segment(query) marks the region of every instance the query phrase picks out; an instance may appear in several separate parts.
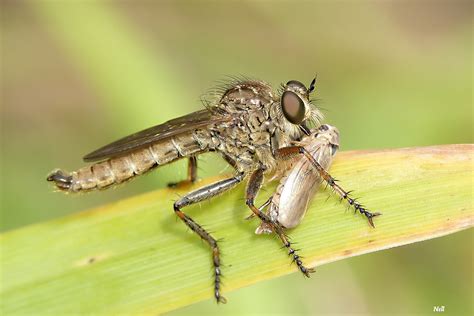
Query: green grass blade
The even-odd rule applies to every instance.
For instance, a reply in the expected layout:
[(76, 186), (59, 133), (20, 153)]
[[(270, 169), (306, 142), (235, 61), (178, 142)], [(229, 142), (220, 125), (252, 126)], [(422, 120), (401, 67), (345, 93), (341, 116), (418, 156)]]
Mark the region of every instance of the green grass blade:
[[(30, 226), (3, 234), (0, 239), (2, 262), (1, 302), (3, 314), (25, 314), (106, 313), (110, 314), (125, 313), (159, 314), (212, 297), (212, 280), (210, 252), (206, 244), (202, 242), (174, 216), (171, 203), (186, 191), (163, 189), (63, 218)], [(473, 226), (473, 145), (446, 145), (440, 146), (379, 151), (357, 151), (339, 153), (330, 172), (344, 188), (355, 190), (355, 195), (373, 211), (380, 211), (384, 214), (375, 220), (377, 228), (373, 230), (360, 215), (355, 216), (333, 197), (326, 201), (329, 191), (320, 190), (302, 224), (288, 233), (298, 244), (308, 266), (319, 265), (340, 259), (446, 235)], [(257, 222), (242, 220), (249, 212), (243, 201), (244, 184), (229, 193), (186, 210), (197, 222), (201, 223), (218, 238), (225, 238), (221, 245), (224, 264), (222, 268), (225, 278), (223, 293), (267, 279), (290, 273), (297, 272), (275, 237), (253, 235)], [(267, 186), (261, 195), (260, 202), (269, 195), (274, 186)], [(202, 180), (198, 185), (203, 185), (217, 179)]]

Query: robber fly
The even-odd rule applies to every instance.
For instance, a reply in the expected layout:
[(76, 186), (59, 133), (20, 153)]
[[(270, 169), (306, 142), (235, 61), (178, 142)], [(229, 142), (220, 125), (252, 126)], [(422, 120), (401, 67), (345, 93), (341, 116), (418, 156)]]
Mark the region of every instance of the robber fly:
[[(317, 189), (324, 180), (333, 188), (336, 193), (357, 211), (366, 216), (371, 226), (374, 227), (373, 218), (381, 213), (372, 213), (364, 208), (359, 203), (349, 196), (349, 193), (341, 188), (327, 172), (339, 147), (339, 132), (337, 128), (330, 125), (325, 124), (311, 131), (311, 135), (305, 136), (300, 142), (294, 142), (304, 147), (314, 159), (314, 162), (307, 159), (299, 159), (291, 166), (281, 178), (278, 186), (275, 192), (260, 208), (262, 211), (265, 207), (269, 207), (267, 213), (273, 222), (277, 223), (284, 229), (293, 228), (299, 224), (304, 216), (311, 200), (314, 196)], [(267, 223), (263, 222), (256, 230), (256, 234), (269, 233), (273, 232)], [(300, 258), (290, 250), (289, 251), (295, 261)]]
[[(221, 271), (219, 246), (215, 238), (190, 217), (181, 210), (185, 207), (209, 199), (234, 187), (241, 182), (247, 179), (246, 203), (253, 213), (284, 240), (283, 229), (254, 205), (254, 201), (261, 186), (265, 175), (273, 174), (280, 159), (287, 159), (303, 154), (309, 158), (307, 151), (301, 146), (290, 145), (292, 141), (296, 140), (309, 133), (308, 124), (318, 126), (322, 116), (319, 110), (311, 103), (310, 96), (315, 86), (315, 78), (308, 87), (298, 81), (292, 80), (281, 86), (278, 91), (274, 91), (269, 84), (262, 81), (242, 79), (233, 81), (221, 90), (218, 98), (205, 103), (205, 109), (169, 121), (123, 138), (99, 149), (85, 156), (84, 161), (94, 163), (71, 173), (56, 169), (46, 179), (55, 183), (58, 189), (68, 192), (90, 191), (107, 188), (130, 179), (159, 166), (170, 163), (184, 157), (189, 158), (187, 182), (194, 182), (196, 178), (197, 163), (196, 156), (206, 152), (217, 152), (236, 170), (233, 176), (190, 192), (174, 203), (174, 212), (188, 227), (208, 243), (212, 250), (212, 257), (214, 277), (214, 296), (218, 303), (226, 301), (220, 292)], [(308, 277), (310, 271), (298, 261), (298, 268)]]

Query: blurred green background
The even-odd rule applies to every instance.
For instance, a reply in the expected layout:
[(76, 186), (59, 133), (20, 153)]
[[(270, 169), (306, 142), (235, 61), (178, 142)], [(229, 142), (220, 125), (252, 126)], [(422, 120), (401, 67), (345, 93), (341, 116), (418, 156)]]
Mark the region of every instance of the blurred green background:
[[(472, 1), (350, 1), (284, 2), (148, 1), (1, 1), (1, 227), (3, 231), (46, 220), (165, 186), (167, 182), (179, 180), (185, 176), (184, 162), (180, 162), (113, 190), (78, 196), (56, 195), (44, 179), (51, 169), (59, 167), (69, 170), (82, 166), (81, 157), (96, 148), (127, 134), (201, 108), (200, 97), (219, 80), (229, 75), (246, 75), (266, 80), (274, 85), (294, 79), (307, 83), (318, 73), (317, 96), (328, 122), (338, 127), (341, 133), (342, 150), (387, 148), (473, 142), (472, 71)], [(312, 279), (306, 280), (296, 273), (226, 294), (230, 304), (217, 307), (213, 301), (207, 301), (175, 311), (170, 315), (217, 314), (333, 314), (433, 314), (433, 306), (445, 306), (445, 313), (455, 315), (473, 315), (473, 236), (472, 229), (446, 237), (321, 266)], [(222, 172), (225, 166), (214, 154), (200, 158), (200, 178)], [(353, 220), (342, 212), (340, 220)]]

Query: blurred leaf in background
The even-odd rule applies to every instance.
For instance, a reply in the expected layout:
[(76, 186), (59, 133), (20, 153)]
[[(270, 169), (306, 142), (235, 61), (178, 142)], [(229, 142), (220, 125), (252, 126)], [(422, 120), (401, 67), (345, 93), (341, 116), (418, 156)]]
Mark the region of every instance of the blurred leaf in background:
[[(337, 126), (341, 132), (342, 149), (387, 148), (473, 142), (472, 81), (472, 1), (282, 1), (210, 2), (202, 1), (85, 1), (1, 1), (1, 198), (1, 228), (7, 230), (158, 188), (185, 175), (184, 163), (163, 168), (115, 190), (72, 197), (54, 193), (44, 180), (47, 173), (55, 167), (73, 169), (82, 166), (81, 157), (93, 149), (127, 134), (201, 108), (200, 96), (225, 76), (242, 74), (266, 80), (275, 85), (293, 79), (308, 82), (318, 73), (317, 97), (329, 123)], [(323, 266), (311, 281), (304, 281), (296, 274), (267, 282), (228, 294), (231, 304), (218, 308), (211, 302), (204, 302), (175, 312), (179, 314), (263, 314), (363, 313), (368, 314), (432, 314), (434, 305), (443, 305), (454, 314), (472, 314), (472, 234), (472, 230), (448, 237)], [(201, 157), (200, 178), (220, 172), (225, 166), (214, 154)]]

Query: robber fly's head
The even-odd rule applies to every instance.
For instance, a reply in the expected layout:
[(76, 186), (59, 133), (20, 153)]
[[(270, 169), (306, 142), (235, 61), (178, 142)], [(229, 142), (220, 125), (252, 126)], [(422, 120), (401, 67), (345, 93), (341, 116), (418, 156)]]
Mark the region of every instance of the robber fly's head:
[(320, 112), (310, 103), (310, 95), (314, 90), (316, 81), (315, 77), (311, 82), (308, 89), (302, 82), (294, 80), (288, 81), (282, 88), (282, 92), (280, 102), (281, 110), (286, 120), (295, 125), (300, 125), (307, 135), (306, 121), (318, 121), (322, 118)]
[(319, 127), (314, 135), (315, 139), (316, 138), (322, 139), (328, 142), (331, 147), (331, 154), (334, 155), (339, 148), (339, 132), (337, 128), (331, 125), (325, 124), (324, 124), (320, 126)]

